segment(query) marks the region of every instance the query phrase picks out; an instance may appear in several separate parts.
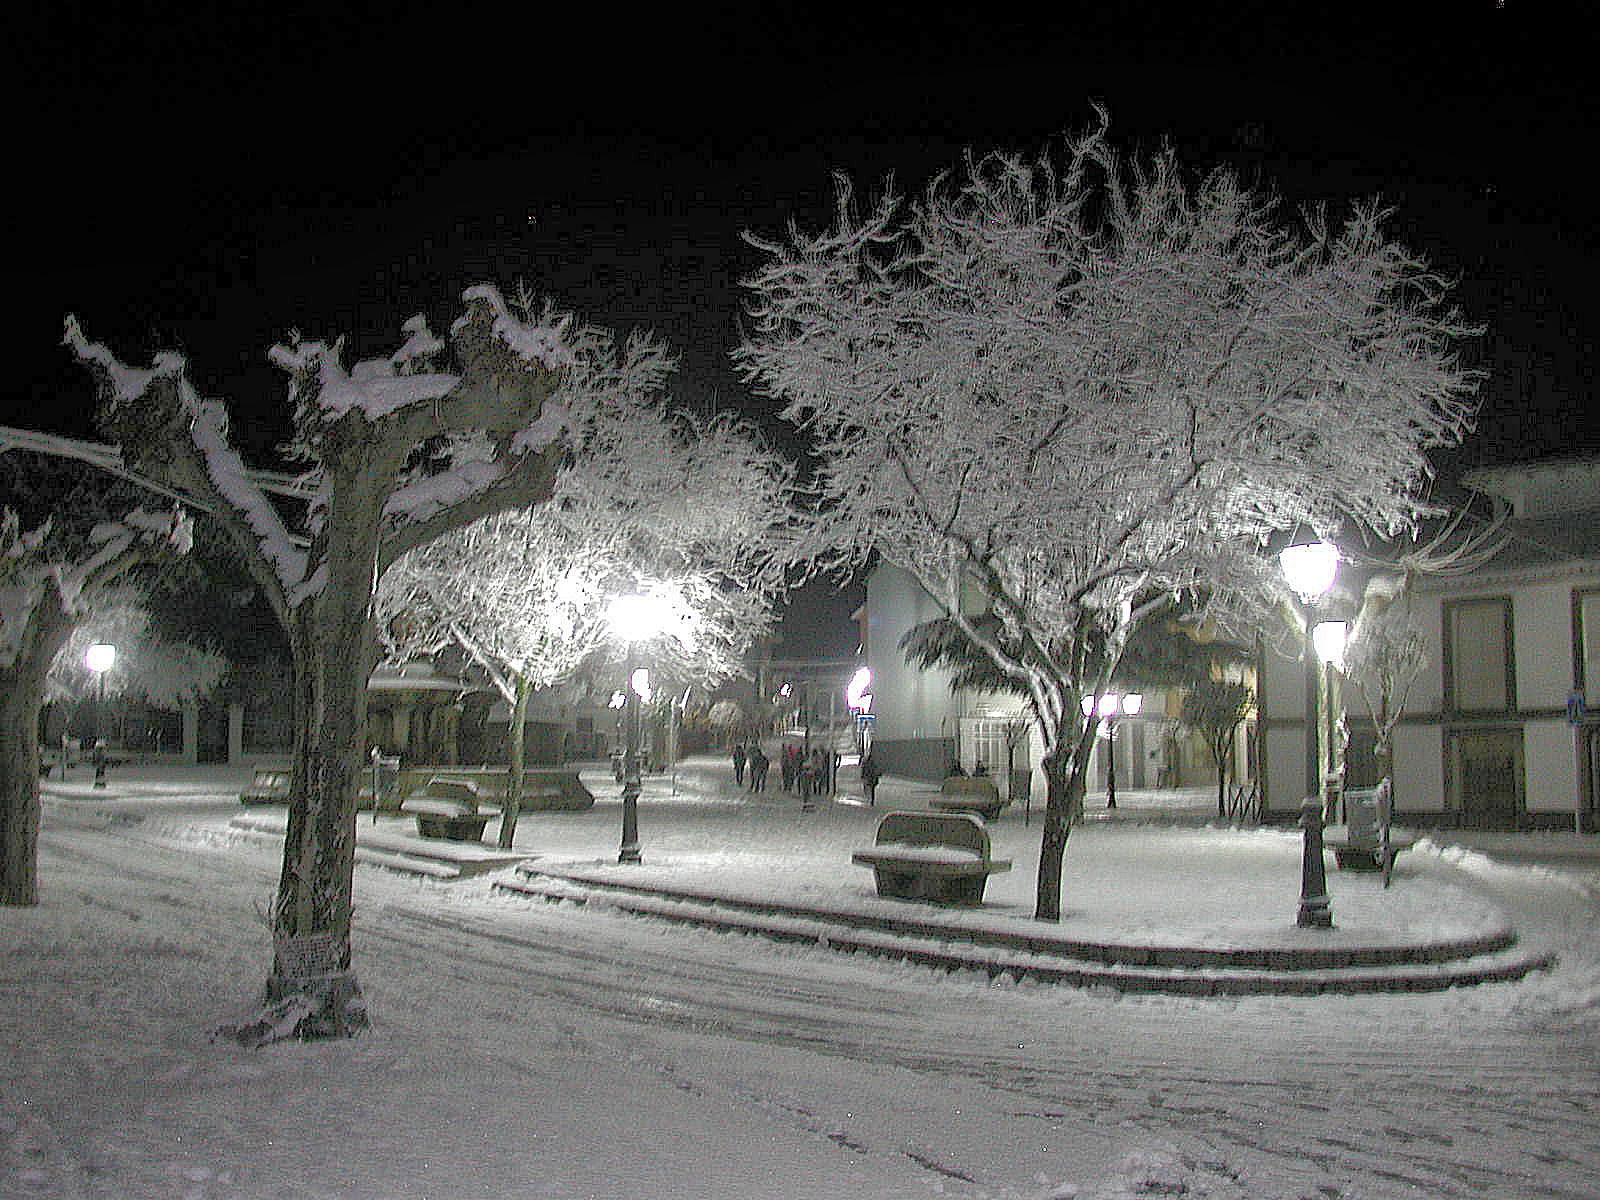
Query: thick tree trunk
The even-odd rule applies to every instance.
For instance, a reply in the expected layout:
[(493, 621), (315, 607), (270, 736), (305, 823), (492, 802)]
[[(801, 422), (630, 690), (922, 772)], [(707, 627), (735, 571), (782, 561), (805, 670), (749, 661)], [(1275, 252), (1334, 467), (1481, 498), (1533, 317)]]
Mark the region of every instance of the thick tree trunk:
[(297, 733), (297, 752), (281, 876), (274, 907), (272, 968), (265, 988), (266, 1009), (250, 1022), (224, 1030), (245, 1044), (259, 1045), (289, 1037), (308, 1039), (354, 1035), (369, 1026), (366, 1008), (352, 965), (351, 933), (357, 795), (366, 733), (367, 685), (376, 656), (370, 620), (371, 576), (382, 504), (374, 483), (385, 474), (352, 459), (336, 478), (335, 490), (375, 491), (371, 497), (354, 496), (344, 511), (367, 515), (365, 520), (347, 520), (328, 529), (325, 582), (321, 590), (302, 601), (292, 614), (290, 635), (295, 661), (298, 716), (305, 718), (304, 733)]
[(517, 675), (515, 697), (508, 733), (508, 778), (497, 843), (499, 849), (512, 850), (525, 774), (525, 723), (532, 687), (523, 676)]
[(1072, 821), (1081, 814), (1086, 785), (1085, 774), (1095, 727), (1093, 720), (1082, 723), (1080, 730), (1058, 727), (1041, 763), (1047, 781), (1047, 793), (1036, 887), (1035, 920), (1060, 921), (1064, 855)]
[(0, 906), (32, 906), (38, 904), (37, 843), (42, 813), (39, 794), (38, 723), (46, 673), (72, 630), (72, 622), (52, 594), (29, 614), (14, 667), (0, 669)]
[(0, 906), (31, 906), (38, 903), (37, 870), (37, 841), (41, 816), (38, 782), (38, 755), (36, 731), (40, 698), (36, 690), (31, 695), (16, 670), (0, 670)]

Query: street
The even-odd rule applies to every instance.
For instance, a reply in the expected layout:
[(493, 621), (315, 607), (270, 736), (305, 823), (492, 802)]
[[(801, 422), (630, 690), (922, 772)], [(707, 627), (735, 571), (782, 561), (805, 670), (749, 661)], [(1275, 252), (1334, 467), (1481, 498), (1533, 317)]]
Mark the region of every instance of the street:
[[(1473, 876), (1532, 936), (1562, 947), (1561, 967), (1523, 982), (1417, 996), (1181, 1000), (1011, 984), (671, 927), (599, 910), (493, 894), (481, 878), (440, 887), (372, 868), (357, 868), (356, 965), (374, 1013), (374, 1031), (350, 1045), (320, 1048), (316, 1098), (336, 1112), (337, 1153), (272, 1137), (299, 1112), (229, 1107), (226, 1121), (193, 1112), (200, 1078), (282, 1097), (302, 1052), (282, 1047), (254, 1054), (204, 1043), (203, 1029), (247, 1001), (266, 964), (260, 914), (278, 875), (272, 846), (229, 836), (226, 805), (181, 807), (154, 800), (145, 805), (52, 805), (41, 840), (41, 875), (51, 902), (81, 913), (102, 939), (123, 928), (160, 946), (162, 982), (151, 1029), (119, 1053), (75, 1044), (82, 1031), (64, 1028), (56, 1044), (11, 1005), (7, 1042), (25, 1047), (13, 1094), (33, 1095), (23, 1131), (45, 1121), (64, 1161), (82, 1153), (74, 1190), (15, 1194), (153, 1196), (184, 1154), (230, 1165), (186, 1186), (185, 1197), (434, 1195), (438, 1182), (409, 1191), (376, 1162), (352, 1179), (349, 1152), (444, 1175), (456, 1196), (738, 1196), (748, 1183), (718, 1184), (707, 1172), (785, 1169), (786, 1154), (816, 1161), (768, 1195), (1090, 1197), (1557, 1197), (1572, 1200), (1600, 1195), (1600, 1151), (1594, 1135), (1600, 1031), (1594, 895), (1548, 872), (1488, 867)], [(455, 1138), (447, 1120), (411, 1147), (357, 1137), (420, 1103), (480, 1131)], [(597, 1132), (579, 1112), (612, 1111), (626, 1094), (630, 1125)], [(100, 1025), (96, 1001), (67, 994), (58, 1011)], [(513, 1153), (517, 1183), (472, 1172)], [(162, 1122), (139, 1154), (128, 1150), (157, 1111)], [(660, 1128), (676, 1105), (692, 1134)], [(445, 1021), (449, 1037), (431, 1046), (427, 1030)], [(489, 1125), (505, 1140), (486, 1158)]]

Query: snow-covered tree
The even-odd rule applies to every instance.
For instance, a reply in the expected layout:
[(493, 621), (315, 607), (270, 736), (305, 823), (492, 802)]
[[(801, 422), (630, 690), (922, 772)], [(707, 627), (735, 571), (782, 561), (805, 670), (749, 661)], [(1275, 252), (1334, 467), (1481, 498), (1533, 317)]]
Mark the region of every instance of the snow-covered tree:
[(854, 565), (872, 552), (915, 575), (972, 642), (1027, 693), (1042, 735), (1048, 790), (1035, 908), (1037, 918), (1059, 919), (1062, 858), (1094, 731), (1078, 706), (1084, 694), (1104, 690), (1130, 635), (1146, 617), (1203, 594), (1218, 609), (1276, 583), (1263, 543), (1279, 531), (1365, 527), (1386, 535), (1408, 529), (1426, 508), (1427, 448), (1456, 443), (1471, 426), (1473, 379), (1457, 365), (1455, 343), (1472, 331), (1440, 303), (1446, 286), (1385, 233), (1379, 207), (1359, 206), (1339, 228), (1316, 210), (1291, 218), (1224, 169), (1192, 182), (1169, 150), (1144, 161), (1123, 161), (1107, 141), (1104, 115), (1098, 129), (1066, 141), (1065, 155), (973, 157), (908, 203), (891, 194), (861, 213), (842, 179), (834, 228), (753, 241), (766, 260), (751, 278), (751, 329), (736, 356), (747, 376), (787, 403), (786, 416), (812, 434), (822, 463), (813, 520), (793, 553), (823, 569)]
[[(108, 698), (137, 698), (161, 709), (174, 709), (207, 696), (220, 685), (230, 666), (223, 656), (203, 646), (162, 637), (153, 630), (150, 615), (138, 593), (116, 588), (70, 635), (46, 677), (45, 701), (79, 698), (102, 686)], [(87, 647), (97, 642), (109, 642), (117, 647), (116, 661), (100, 680), (85, 664)]]
[[(486, 518), (404, 555), (384, 576), (378, 592), (379, 624), (392, 654), (402, 658), (455, 644), (483, 669), (510, 707), (508, 797), (520, 794), (523, 772), (523, 728), (531, 694), (567, 682), (617, 649), (606, 606), (617, 595), (644, 592), (660, 596), (669, 609), (672, 633), (647, 649), (659, 675), (709, 688), (739, 671), (748, 646), (771, 626), (770, 582), (763, 576), (774, 530), (785, 521), (790, 469), (744, 430), (725, 419), (702, 425), (682, 417), (647, 428), (638, 420), (636, 438), (651, 432), (652, 452), (643, 458), (619, 458), (614, 440), (579, 447), (558, 481), (554, 499), (535, 508)], [(499, 844), (510, 849), (515, 831), (515, 805), (509, 805), (502, 819)]]
[(191, 543), (190, 523), (181, 511), (151, 512), (137, 507), (118, 518), (95, 522), (85, 530), (71, 530), (66, 522), (45, 521), (27, 530), (14, 510), (6, 509), (0, 520), (0, 905), (32, 905), (38, 903), (37, 838), (40, 824), (38, 726), (47, 673), (78, 624), (92, 614), (108, 589), (163, 553), (186, 553)]
[(1248, 684), (1236, 679), (1206, 677), (1192, 681), (1183, 695), (1181, 725), (1203, 736), (1217, 772), (1217, 801), (1219, 818), (1227, 815), (1226, 797), (1230, 770), (1235, 754), (1237, 729), (1248, 717), (1255, 704), (1255, 694)]
[[(611, 335), (525, 302), (514, 312), (494, 286), (468, 288), (447, 347), (419, 316), (404, 324), (405, 340), (393, 355), (346, 364), (343, 344), (291, 339), (269, 355), (289, 375), (293, 433), (289, 451), (307, 467), (299, 485), (310, 504), (304, 537), (269, 499), (261, 475), (248, 470), (231, 442), (224, 404), (198, 395), (179, 354), (160, 354), (149, 369), (130, 368), (68, 318), (65, 340), (98, 380), (100, 426), (120, 446), (128, 467), (196, 499), (221, 523), (287, 631), (295, 673), (295, 768), (282, 874), (272, 912), (273, 958), (264, 1013), (236, 1034), (247, 1041), (346, 1034), (366, 1027), (366, 1008), (350, 961), (356, 791), (363, 747), (367, 679), (378, 655), (371, 610), (375, 582), (397, 557), (462, 524), (548, 498), (573, 428), (627, 427), (629, 415), (652, 406), (672, 363), (650, 338), (635, 334), (620, 346)], [(439, 365), (452, 352), (456, 369)]]

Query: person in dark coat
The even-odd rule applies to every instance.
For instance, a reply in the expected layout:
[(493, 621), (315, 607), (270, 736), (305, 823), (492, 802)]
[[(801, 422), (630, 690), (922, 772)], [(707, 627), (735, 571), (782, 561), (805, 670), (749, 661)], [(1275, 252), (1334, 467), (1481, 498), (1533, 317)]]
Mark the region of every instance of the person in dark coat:
[(744, 741), (738, 741), (732, 749), (732, 762), (736, 786), (742, 785), (744, 781), (744, 776), (747, 757), (747, 751)]
[(764, 792), (766, 777), (769, 765), (768, 761), (759, 744), (751, 744), (748, 754), (748, 763), (750, 778), (750, 792)]
[(860, 761), (860, 773), (865, 797), (871, 807), (875, 805), (875, 792), (881, 773), (870, 749)]

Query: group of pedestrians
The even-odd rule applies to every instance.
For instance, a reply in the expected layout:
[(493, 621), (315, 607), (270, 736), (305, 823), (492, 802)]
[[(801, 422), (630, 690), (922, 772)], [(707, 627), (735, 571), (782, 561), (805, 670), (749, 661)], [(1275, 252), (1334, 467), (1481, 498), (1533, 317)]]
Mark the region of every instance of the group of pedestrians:
[[(818, 796), (834, 794), (837, 789), (839, 757), (836, 751), (820, 746), (807, 750), (795, 743), (785, 743), (779, 751), (781, 786), (785, 793), (797, 793), (806, 807)], [(755, 793), (763, 792), (770, 763), (758, 741), (741, 739), (735, 742), (731, 753), (735, 785)], [(864, 795), (869, 804), (875, 804), (875, 790), (881, 774), (869, 750), (861, 761), (860, 768)]]
[(750, 792), (764, 792), (766, 779), (769, 768), (769, 762), (758, 741), (750, 742), (738, 741), (732, 750), (732, 758), (736, 785), (743, 787), (748, 773)]

